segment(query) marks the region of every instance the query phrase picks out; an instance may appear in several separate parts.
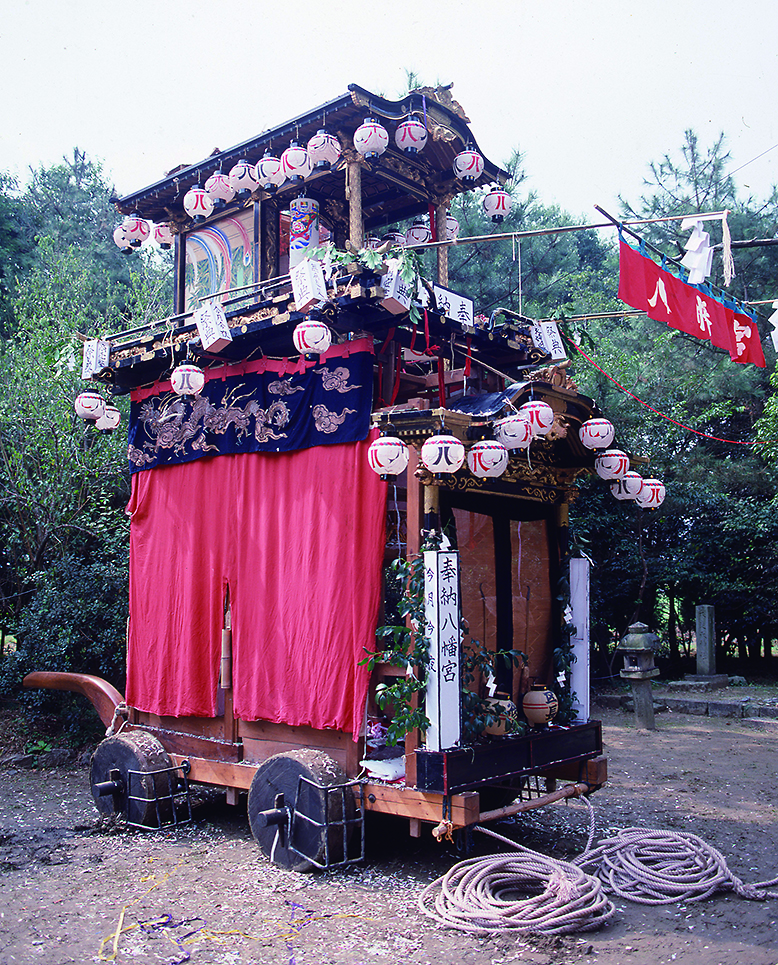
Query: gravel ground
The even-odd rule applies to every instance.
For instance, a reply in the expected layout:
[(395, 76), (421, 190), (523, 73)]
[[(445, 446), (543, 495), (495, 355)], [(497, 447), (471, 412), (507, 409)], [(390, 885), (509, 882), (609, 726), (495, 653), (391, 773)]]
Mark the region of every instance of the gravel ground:
[[(607, 965), (677, 962), (687, 965), (772, 965), (778, 962), (778, 900), (748, 901), (726, 892), (701, 902), (652, 907), (617, 900), (613, 922), (596, 932), (553, 937), (508, 935), (478, 937), (439, 926), (421, 916), (415, 904), (422, 887), (462, 858), (451, 845), (437, 845), (425, 827), (421, 840), (410, 839), (404, 821), (377, 818), (368, 827), (368, 862), (330, 873), (304, 874), (279, 870), (264, 858), (250, 836), (243, 807), (231, 808), (217, 798), (197, 808), (194, 824), (170, 833), (140, 833), (99, 822), (89, 793), (87, 769), (75, 767), (0, 771), (0, 961), (5, 965), (84, 963), (103, 961), (205, 965), (249, 963), (296, 965), (403, 963), (410, 965), (494, 965), (498, 963), (572, 963), (596, 960)], [(778, 726), (748, 724), (741, 720), (660, 715), (655, 733), (637, 730), (631, 717), (619, 711), (601, 712), (611, 777), (608, 785), (592, 797), (599, 838), (629, 826), (694, 832), (723, 853), (734, 873), (749, 882), (778, 876), (778, 812), (774, 795)], [(589, 812), (576, 802), (536, 811), (495, 828), (543, 854), (570, 859), (585, 847)], [(494, 852), (494, 842), (478, 836), (479, 853)]]

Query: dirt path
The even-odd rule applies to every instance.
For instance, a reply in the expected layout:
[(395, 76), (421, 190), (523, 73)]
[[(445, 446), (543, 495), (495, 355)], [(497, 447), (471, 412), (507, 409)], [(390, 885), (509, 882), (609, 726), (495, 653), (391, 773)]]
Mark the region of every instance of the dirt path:
[[(406, 965), (471, 965), (597, 962), (613, 965), (677, 962), (688, 965), (774, 965), (778, 960), (778, 900), (754, 903), (726, 893), (700, 903), (651, 908), (618, 901), (614, 923), (596, 933), (550, 938), (503, 937), (479, 938), (440, 928), (420, 917), (414, 902), (422, 886), (459, 859), (428, 838), (410, 840), (403, 822), (388, 821), (368, 827), (369, 860), (365, 866), (327, 874), (308, 875), (278, 870), (261, 857), (241, 813), (222, 805), (200, 813), (194, 825), (171, 834), (112, 833), (98, 827), (84, 769), (44, 771), (2, 770), (0, 786), (0, 961), (5, 965), (84, 963), (112, 959), (114, 934), (122, 921), (115, 961), (140, 965), (191, 961), (193, 965), (252, 963), (295, 965), (399, 963)], [(749, 882), (778, 876), (778, 810), (775, 800), (778, 729), (757, 731), (740, 721), (661, 714), (656, 733), (638, 732), (626, 714), (604, 710), (602, 717), (611, 773), (610, 784), (594, 796), (598, 837), (632, 825), (691, 831), (722, 852), (734, 873)], [(588, 818), (583, 806), (573, 803), (536, 812), (498, 829), (546, 854), (571, 858), (585, 845)]]

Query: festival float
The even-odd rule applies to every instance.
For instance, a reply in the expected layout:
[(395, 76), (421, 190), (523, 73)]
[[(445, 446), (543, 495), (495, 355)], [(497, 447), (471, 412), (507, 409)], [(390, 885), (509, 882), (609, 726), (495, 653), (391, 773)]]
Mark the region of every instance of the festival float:
[[(664, 487), (630, 472), (630, 456), (614, 447), (614, 428), (572, 381), (558, 328), (501, 308), (483, 314), (467, 293), (449, 288), (448, 255), (459, 230), (449, 205), (463, 191), (481, 192), (485, 211), (498, 226), (511, 205), (506, 172), (485, 157), (449, 89), (422, 88), (392, 102), (353, 84), (345, 95), (116, 201), (122, 220), (113, 238), (129, 254), (145, 243), (173, 249), (176, 301), (169, 317), (84, 344), (83, 375), (90, 385), (76, 405), (87, 422), (106, 418), (104, 396), (131, 396), (128, 450), (132, 485), (126, 694), (97, 677), (37, 670), (24, 684), (84, 693), (109, 729), (92, 758), (91, 787), (98, 810), (142, 827), (161, 827), (187, 819), (192, 784), (223, 788), (231, 805), (245, 793), (252, 832), (269, 859), (287, 868), (333, 867), (363, 857), (365, 816), (375, 811), (407, 820), (411, 836), (429, 830), (441, 837), (601, 787), (607, 778), (600, 723), (589, 715), (588, 561), (569, 554), (568, 507), (580, 475), (598, 472), (620, 497), (658, 506)], [(430, 272), (419, 255), (432, 250)]]

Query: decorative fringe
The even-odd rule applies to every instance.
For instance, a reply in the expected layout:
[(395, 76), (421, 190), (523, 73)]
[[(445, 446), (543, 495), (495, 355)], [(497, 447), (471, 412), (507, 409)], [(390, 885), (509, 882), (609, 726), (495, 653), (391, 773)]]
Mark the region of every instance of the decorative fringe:
[(735, 275), (735, 270), (731, 247), (731, 236), (727, 218), (730, 210), (725, 210), (722, 219), (722, 255), (725, 287), (729, 287)]

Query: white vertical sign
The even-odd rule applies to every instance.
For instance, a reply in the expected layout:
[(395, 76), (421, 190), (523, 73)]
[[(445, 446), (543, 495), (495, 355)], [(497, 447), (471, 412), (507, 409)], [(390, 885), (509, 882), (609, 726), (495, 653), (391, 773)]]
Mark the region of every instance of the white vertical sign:
[(200, 308), (194, 315), (194, 320), (204, 349), (211, 352), (218, 353), (232, 341), (232, 335), (224, 312), (221, 306), (214, 302), (210, 302)]
[(429, 551), (424, 553), (425, 579), (425, 611), (430, 641), (430, 661), (427, 680), (425, 710), (431, 724), (426, 734), (427, 749), (436, 751), (448, 749), (456, 745), (461, 738), (460, 707), (460, 657), (461, 645), (459, 579), (459, 553), (444, 551)]
[(588, 559), (582, 558), (570, 559), (570, 591), (571, 621), (575, 628), (575, 633), (570, 637), (575, 659), (572, 664), (570, 686), (576, 697), (572, 708), (576, 720), (586, 722), (590, 714), (590, 625), (589, 584), (590, 564)]
[(88, 380), (101, 371), (109, 365), (111, 347), (109, 342), (98, 339), (91, 339), (83, 343), (82, 379)]

